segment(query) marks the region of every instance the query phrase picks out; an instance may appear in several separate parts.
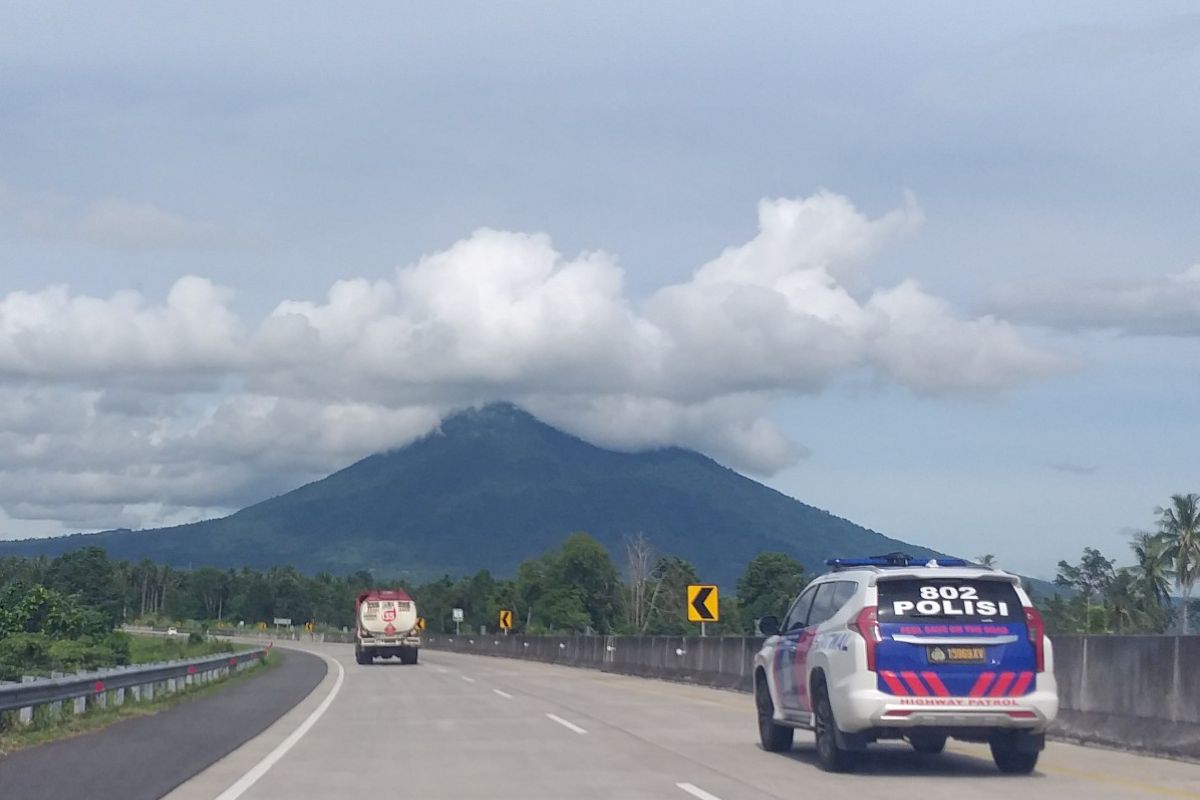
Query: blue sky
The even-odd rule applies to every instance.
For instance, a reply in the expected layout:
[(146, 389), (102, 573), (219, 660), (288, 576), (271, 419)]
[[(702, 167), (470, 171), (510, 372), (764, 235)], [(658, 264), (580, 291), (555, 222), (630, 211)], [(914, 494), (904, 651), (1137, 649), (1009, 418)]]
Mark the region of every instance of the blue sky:
[(1043, 576), (1090, 544), (1124, 557), (1127, 530), (1147, 526), (1171, 493), (1200, 490), (1195, 448), (1200, 324), (1200, 103), (1200, 16), (1190, 3), (798, 6), (694, 4), (359, 5), (353, 13), (310, 4), (172, 6), (107, 4), (102, 13), (44, 2), (0, 8), (0, 438), (0, 537), (165, 523), (222, 513), (428, 431), (447, 410), (466, 403), (509, 398), (598, 443), (629, 448), (675, 443), (698, 448), (794, 496), (890, 534), (966, 555), (994, 552), (1005, 565)]

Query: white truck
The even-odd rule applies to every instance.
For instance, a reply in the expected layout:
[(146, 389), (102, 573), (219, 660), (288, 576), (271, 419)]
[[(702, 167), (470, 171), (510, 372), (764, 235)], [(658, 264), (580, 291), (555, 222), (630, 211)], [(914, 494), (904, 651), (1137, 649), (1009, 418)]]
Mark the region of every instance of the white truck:
[(418, 628), (419, 618), (416, 604), (403, 589), (370, 589), (362, 592), (356, 597), (356, 624), (355, 653), (357, 664), (372, 664), (375, 658), (399, 657), (402, 664), (416, 664), (421, 641)]

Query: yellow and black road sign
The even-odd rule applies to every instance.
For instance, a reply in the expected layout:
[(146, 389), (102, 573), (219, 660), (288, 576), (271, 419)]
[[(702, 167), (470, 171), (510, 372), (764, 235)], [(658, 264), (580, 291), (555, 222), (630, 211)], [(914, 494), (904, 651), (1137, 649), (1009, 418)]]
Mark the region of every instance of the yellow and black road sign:
[(714, 622), (719, 621), (719, 596), (718, 587), (714, 585), (688, 585), (687, 594), (687, 610), (688, 620), (694, 622)]
[(416, 623), (416, 629), (419, 631), (424, 631), (426, 628), (426, 620), (422, 617), (418, 617)]
[(500, 610), (499, 615), (499, 628), (506, 631), (512, 629), (513, 625), (513, 612), (510, 610)]
[(311, 633), (314, 629), (314, 621), (309, 621), (305, 623), (306, 632), (307, 631)]
[(263, 622), (259, 622), (258, 625), (258, 629), (263, 631), (267, 630), (267, 623)]

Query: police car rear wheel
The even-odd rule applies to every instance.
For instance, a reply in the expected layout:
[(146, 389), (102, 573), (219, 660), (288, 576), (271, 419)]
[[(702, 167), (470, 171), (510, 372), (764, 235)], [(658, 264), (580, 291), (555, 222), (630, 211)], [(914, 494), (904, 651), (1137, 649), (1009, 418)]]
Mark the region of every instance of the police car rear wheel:
[(819, 766), (825, 771), (834, 772), (849, 772), (854, 770), (857, 762), (857, 753), (839, 747), (836, 734), (836, 723), (827, 691), (823, 683), (819, 683), (814, 688), (814, 721), (816, 745)]
[(784, 752), (789, 750), (793, 747), (794, 729), (779, 725), (773, 721), (774, 707), (766, 681), (764, 676), (759, 676), (756, 681), (755, 695), (761, 746), (767, 752)]
[(1007, 774), (1031, 774), (1036, 766), (1040, 753), (1036, 751), (1031, 752), (1019, 750), (1014, 737), (1007, 736), (991, 739), (990, 748), (995, 762), (1000, 771)]
[(909, 739), (911, 745), (915, 751), (922, 754), (931, 755), (940, 754), (944, 750), (947, 739), (946, 735), (926, 734), (915, 734), (909, 737)]

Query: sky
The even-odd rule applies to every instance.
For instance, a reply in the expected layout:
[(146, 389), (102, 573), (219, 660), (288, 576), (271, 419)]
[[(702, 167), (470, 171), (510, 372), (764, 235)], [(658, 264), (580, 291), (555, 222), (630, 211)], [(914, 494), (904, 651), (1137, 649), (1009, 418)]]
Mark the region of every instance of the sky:
[(603, 447), (693, 447), (794, 497), (895, 537), (967, 556), (994, 553), (1002, 566), (1044, 577), (1091, 545), (1127, 563), (1129, 532), (1150, 528), (1171, 494), (1200, 490), (1200, 147), (1200, 15), (1192, 3), (760, 4), (675, 3), (357, 4), (351, 9), (307, 3), (109, 4), (0, 3), (0, 539), (172, 524), (224, 514), (430, 432), (454, 408), (505, 399)]

